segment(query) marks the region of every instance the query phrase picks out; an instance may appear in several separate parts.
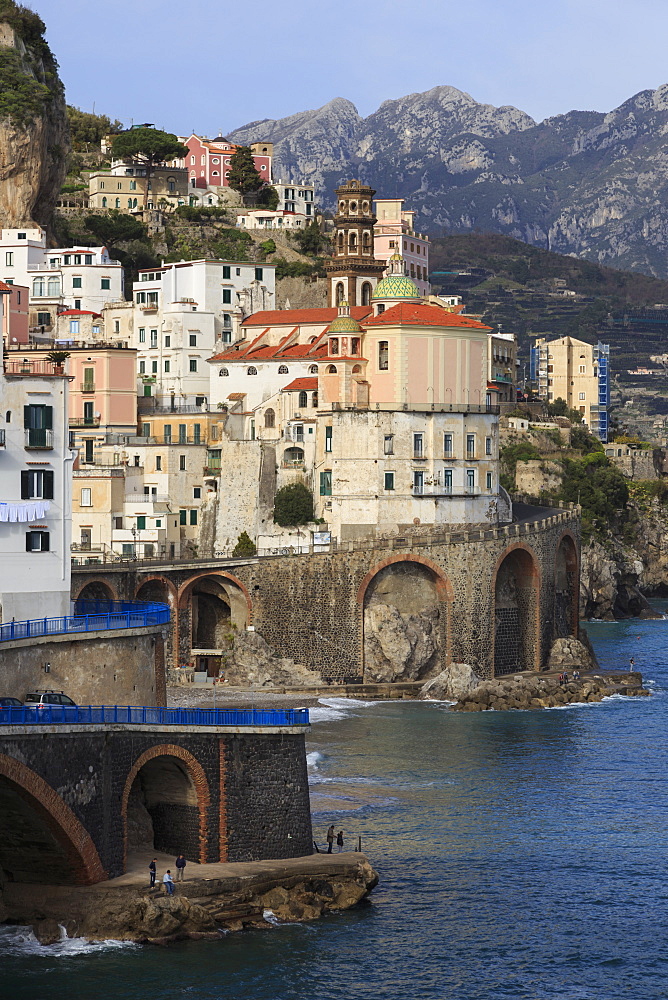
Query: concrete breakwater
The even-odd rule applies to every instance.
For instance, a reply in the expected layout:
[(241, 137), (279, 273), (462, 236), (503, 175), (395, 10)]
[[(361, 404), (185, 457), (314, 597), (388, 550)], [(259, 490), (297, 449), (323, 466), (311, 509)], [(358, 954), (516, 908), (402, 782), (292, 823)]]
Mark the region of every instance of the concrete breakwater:
[(454, 707), (454, 711), (517, 710), (533, 710), (565, 706), (566, 704), (599, 702), (614, 694), (630, 696), (648, 696), (651, 692), (643, 686), (642, 674), (634, 671), (614, 672), (600, 672), (585, 673), (577, 680), (573, 680), (570, 673), (568, 682), (560, 681), (558, 674), (522, 674), (507, 676), (495, 680), (483, 681), (468, 693), (461, 695)]
[[(363, 900), (378, 883), (378, 877), (365, 855), (351, 852), (333, 855), (319, 854), (304, 857), (271, 861), (188, 866), (188, 879), (176, 885), (174, 895), (166, 895), (160, 885), (148, 889), (145, 864), (124, 876), (91, 887), (8, 884), (3, 889), (4, 920), (31, 926), (40, 943), (50, 944), (60, 940), (63, 927), (68, 935), (95, 941), (111, 939), (160, 944), (186, 939), (219, 939), (222, 931), (235, 931), (250, 928), (269, 928), (273, 923), (310, 921), (330, 912), (348, 909)], [(169, 862), (159, 856), (159, 865), (167, 867)]]

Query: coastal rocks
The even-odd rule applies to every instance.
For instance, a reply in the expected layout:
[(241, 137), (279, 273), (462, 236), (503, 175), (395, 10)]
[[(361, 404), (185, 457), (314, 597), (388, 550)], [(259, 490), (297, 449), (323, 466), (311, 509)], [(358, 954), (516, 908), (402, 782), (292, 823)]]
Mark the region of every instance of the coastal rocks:
[(461, 698), (454, 707), (453, 711), (522, 710), (534, 710), (564, 706), (568, 704), (598, 702), (615, 693), (632, 696), (647, 696), (650, 692), (642, 687), (642, 675), (636, 672), (589, 674), (577, 681), (560, 682), (558, 675), (526, 674), (511, 675), (492, 680), (484, 681), (470, 694)]
[(580, 582), (580, 614), (587, 619), (615, 620), (632, 617), (651, 618), (661, 618), (659, 614), (652, 609), (640, 589), (645, 571), (645, 565), (636, 552), (627, 548), (615, 540), (607, 540), (605, 545), (593, 538), (582, 548)]
[(548, 671), (571, 671), (575, 669), (582, 671), (589, 671), (598, 669), (598, 663), (590, 643), (581, 641), (572, 637), (556, 639), (551, 649), (547, 667)]
[(229, 683), (236, 686), (257, 686), (261, 687), (284, 686), (299, 686), (312, 687), (321, 682), (320, 674), (310, 670), (288, 658), (279, 657), (262, 636), (258, 632), (236, 631), (233, 637), (231, 649), (224, 667), (224, 674)]
[(441, 700), (458, 700), (471, 694), (482, 682), (482, 678), (478, 676), (470, 665), (463, 663), (451, 663), (448, 667), (424, 684), (420, 692), (420, 699)]
[(439, 612), (437, 608), (427, 609), (420, 613), (403, 613), (388, 604), (374, 603), (365, 609), (364, 633), (365, 677), (372, 682), (392, 682), (402, 680), (415, 680), (425, 676), (437, 661)]

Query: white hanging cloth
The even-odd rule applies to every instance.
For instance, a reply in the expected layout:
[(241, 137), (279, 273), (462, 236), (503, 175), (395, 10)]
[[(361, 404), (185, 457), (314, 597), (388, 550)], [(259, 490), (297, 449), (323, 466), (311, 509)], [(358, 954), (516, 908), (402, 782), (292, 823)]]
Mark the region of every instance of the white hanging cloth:
[(32, 500), (25, 502), (0, 502), (0, 522), (27, 522), (39, 520), (45, 517), (50, 508), (50, 501), (38, 500)]

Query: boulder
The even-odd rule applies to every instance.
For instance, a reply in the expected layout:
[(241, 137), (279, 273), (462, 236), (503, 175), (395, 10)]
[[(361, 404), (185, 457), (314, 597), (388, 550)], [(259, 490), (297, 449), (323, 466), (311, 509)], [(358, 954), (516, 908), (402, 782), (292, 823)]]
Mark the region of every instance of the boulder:
[(556, 639), (552, 646), (547, 666), (548, 671), (571, 671), (577, 669), (588, 672), (599, 668), (592, 650), (583, 642), (572, 637)]
[(367, 680), (378, 683), (418, 679), (424, 676), (435, 663), (438, 655), (438, 634), (439, 612), (436, 607), (416, 614), (404, 614), (391, 605), (375, 603), (366, 608), (364, 617), (365, 673)]
[[(463, 663), (452, 663), (445, 669), (425, 683), (420, 691), (420, 698), (435, 700), (459, 700), (475, 691), (477, 695), (482, 679), (478, 676), (470, 665)], [(480, 697), (487, 700), (490, 692), (486, 689), (480, 692)]]

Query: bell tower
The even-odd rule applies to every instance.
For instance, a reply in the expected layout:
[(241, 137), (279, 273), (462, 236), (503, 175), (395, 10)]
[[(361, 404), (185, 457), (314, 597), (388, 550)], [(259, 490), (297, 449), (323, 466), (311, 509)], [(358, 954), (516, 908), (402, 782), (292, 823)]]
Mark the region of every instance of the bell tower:
[(376, 218), (373, 212), (373, 199), (375, 190), (354, 179), (336, 189), (337, 208), (334, 220), (334, 237), (333, 256), (323, 264), (328, 276), (328, 306), (337, 307), (346, 300), (351, 306), (371, 305), (373, 292), (385, 269), (385, 263), (374, 259), (374, 225)]

